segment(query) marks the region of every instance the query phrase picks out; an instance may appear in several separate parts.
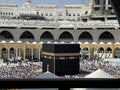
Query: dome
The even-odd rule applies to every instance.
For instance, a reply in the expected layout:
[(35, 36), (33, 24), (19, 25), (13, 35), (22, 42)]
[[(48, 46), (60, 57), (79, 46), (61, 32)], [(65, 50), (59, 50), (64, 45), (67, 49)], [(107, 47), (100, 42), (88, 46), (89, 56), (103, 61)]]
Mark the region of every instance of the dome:
[(39, 78), (44, 78), (42, 79), (47, 78), (54, 78), (52, 79), (57, 78), (61, 78), (52, 73), (48, 71), (46, 72), (39, 76)]
[(92, 44), (98, 44), (96, 42), (92, 42)]
[(54, 43), (58, 43), (56, 40)]
[(40, 41), (42, 42), (39, 42), (39, 44), (43, 44), (45, 42)]
[(116, 42), (115, 44), (120, 44), (120, 42)]
[(21, 43), (23, 42), (19, 40), (18, 42), (17, 40), (17, 43)]
[(49, 40), (47, 43), (51, 43)]
[(89, 42), (85, 42), (84, 44), (89, 44)]
[(31, 42), (26, 41), (26, 43), (30, 44), (29, 43)]
[(14, 41), (12, 40), (10, 41), (8, 42), (10, 43), (14, 43)]
[(87, 78), (114, 78), (114, 77), (104, 71), (100, 69), (96, 70), (96, 71), (92, 73), (87, 75), (87, 76), (84, 77)]
[(2, 40), (1, 43), (8, 43), (4, 40)]
[(72, 44), (76, 43), (72, 41), (73, 42), (69, 42)]
[(79, 41), (79, 42), (76, 43), (81, 44), (83, 43)]
[(104, 42), (100, 42), (99, 44), (106, 44)]
[(109, 44), (113, 44), (110, 42), (106, 43)]
[(61, 43), (66, 43), (63, 41), (61, 41)]
[(34, 41), (33, 43), (32, 41), (32, 44), (36, 44), (38, 43)]

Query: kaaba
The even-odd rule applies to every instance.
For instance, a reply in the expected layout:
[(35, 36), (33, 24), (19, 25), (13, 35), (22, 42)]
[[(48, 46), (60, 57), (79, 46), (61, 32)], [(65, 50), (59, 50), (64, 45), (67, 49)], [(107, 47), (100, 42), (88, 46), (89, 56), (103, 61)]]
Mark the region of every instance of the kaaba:
[(71, 75), (78, 74), (79, 72), (79, 64), (80, 52), (79, 54), (80, 50), (80, 45), (78, 44), (71, 44), (63, 43), (65, 44), (57, 43), (58, 44), (50, 43), (44, 43), (42, 47), (42, 51), (41, 54), (42, 52), (41, 58), (43, 63), (43, 67), (42, 68), (43, 72), (46, 72), (47, 70), (47, 65), (49, 65), (49, 71), (55, 74), (56, 75)]

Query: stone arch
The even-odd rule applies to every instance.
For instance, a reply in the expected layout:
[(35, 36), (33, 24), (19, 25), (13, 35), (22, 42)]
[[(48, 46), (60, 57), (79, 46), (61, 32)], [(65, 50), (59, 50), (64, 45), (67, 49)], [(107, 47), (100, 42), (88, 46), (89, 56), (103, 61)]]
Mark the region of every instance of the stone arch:
[(32, 60), (31, 59), (31, 53), (32, 49), (30, 48), (26, 48), (25, 52), (26, 50), (26, 55), (25, 53), (26, 57), (25, 55), (26, 59)]
[(86, 41), (91, 43), (92, 41), (93, 43), (93, 38), (91, 34), (89, 32), (85, 31), (86, 32), (82, 32), (79, 36), (78, 40), (82, 42), (86, 42)]
[(34, 40), (34, 36), (30, 31), (26, 31), (22, 33), (20, 37), (20, 40), (24, 42), (28, 41), (29, 42), (33, 42)]
[(18, 48), (17, 51), (17, 59), (20, 60), (23, 58), (23, 52), (22, 48)]
[(97, 53), (97, 48), (93, 47), (92, 50), (92, 58), (94, 59), (98, 59), (98, 54), (97, 56), (98, 51)]
[(116, 47), (118, 48), (115, 48), (114, 53), (114, 57), (116, 58), (120, 58), (120, 48)]
[(74, 40), (74, 38), (72, 34), (70, 32), (66, 31), (62, 33), (61, 33), (59, 37), (60, 42), (61, 41), (70, 42)]
[(33, 50), (33, 56), (34, 62), (35, 60), (38, 61), (39, 59), (39, 49), (35, 48)]
[(54, 38), (51, 32), (47, 31), (45, 31), (40, 37), (41, 42), (42, 41), (46, 41), (44, 42), (49, 41), (53, 41), (54, 39)]
[(99, 53), (104, 52), (104, 48), (102, 47), (101, 46), (98, 50)]
[(109, 46), (106, 50), (106, 52), (112, 51), (112, 50)]
[(106, 31), (102, 33), (99, 37), (98, 41), (101, 42), (101, 41), (105, 43), (110, 42), (114, 43), (114, 38), (113, 34), (107, 31)]
[(14, 38), (11, 32), (4, 30), (6, 31), (2, 31), (0, 34), (0, 40), (6, 40), (7, 41), (14, 40)]
[(14, 58), (16, 57), (14, 48), (10, 48), (9, 53), (9, 57), (13, 59)]
[(82, 56), (84, 59), (88, 59), (89, 57), (89, 51), (88, 47), (84, 47), (82, 50)]
[(2, 48), (1, 51), (1, 55), (4, 60), (7, 61), (8, 57), (8, 52), (7, 48)]
[(106, 50), (106, 58), (112, 58), (112, 50), (109, 46)]
[(88, 47), (84, 47), (83, 50), (88, 50)]
[(98, 56), (101, 60), (101, 58), (105, 58), (106, 57), (104, 52), (105, 52), (103, 47), (100, 47), (98, 51)]

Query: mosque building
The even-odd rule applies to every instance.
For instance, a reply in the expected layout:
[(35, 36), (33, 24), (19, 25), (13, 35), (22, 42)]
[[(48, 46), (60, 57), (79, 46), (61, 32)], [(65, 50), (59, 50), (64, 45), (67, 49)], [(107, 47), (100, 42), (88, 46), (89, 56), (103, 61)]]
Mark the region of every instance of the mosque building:
[(120, 27), (118, 22), (114, 11), (111, 4), (110, 0), (89, 0), (88, 4), (84, 3), (80, 4), (73, 4), (65, 5), (61, 8), (56, 5), (42, 4), (38, 4), (34, 7), (31, 7), (32, 0), (27, 0), (23, 5), (19, 7), (18, 4), (16, 4), (8, 2), (1, 2), (0, 5), (0, 55), (1, 59), (7, 60), (9, 59), (13, 60), (14, 59), (27, 59), (36, 60), (34, 59), (40, 60), (41, 50), (43, 42), (44, 43), (76, 43), (80, 44), (80, 53), (83, 58), (91, 59), (118, 58), (120, 57), (120, 46), (119, 31)]

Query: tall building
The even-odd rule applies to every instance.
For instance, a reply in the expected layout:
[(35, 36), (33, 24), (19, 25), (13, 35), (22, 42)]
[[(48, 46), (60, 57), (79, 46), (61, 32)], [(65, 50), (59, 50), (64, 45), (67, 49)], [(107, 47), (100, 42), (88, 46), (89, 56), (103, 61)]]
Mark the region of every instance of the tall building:
[(98, 20), (98, 18), (102, 20), (107, 20), (105, 19), (109, 20), (113, 20), (116, 19), (116, 16), (112, 7), (110, 0), (91, 0), (92, 6), (92, 18), (97, 18)]

